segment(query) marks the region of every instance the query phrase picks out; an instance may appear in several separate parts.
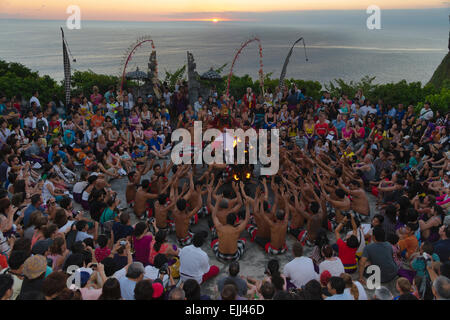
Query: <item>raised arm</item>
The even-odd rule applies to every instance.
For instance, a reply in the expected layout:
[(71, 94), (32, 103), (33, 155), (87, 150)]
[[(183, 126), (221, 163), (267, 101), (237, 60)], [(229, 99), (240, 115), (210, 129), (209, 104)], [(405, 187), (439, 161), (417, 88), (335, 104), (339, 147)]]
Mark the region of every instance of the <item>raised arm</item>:
[(249, 218), (250, 218), (250, 214), (249, 201), (245, 201), (246, 213), (246, 215), (244, 221), (241, 222), (237, 228), (239, 232), (243, 232), (248, 224)]

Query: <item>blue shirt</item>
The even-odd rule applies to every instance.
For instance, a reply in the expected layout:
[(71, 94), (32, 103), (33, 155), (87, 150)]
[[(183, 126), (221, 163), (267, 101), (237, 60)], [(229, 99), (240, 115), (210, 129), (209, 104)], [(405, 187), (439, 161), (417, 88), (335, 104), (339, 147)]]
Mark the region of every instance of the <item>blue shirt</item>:
[(154, 146), (158, 152), (160, 150), (160, 146), (163, 142), (161, 138), (157, 137), (156, 138), (155, 140), (155, 136), (150, 140), (150, 144), (149, 144), (153, 151), (153, 148), (152, 147)]
[(122, 277), (124, 278), (119, 279), (121, 295), (124, 300), (135, 300), (134, 294), (134, 290), (136, 285), (136, 282), (131, 280), (126, 277)]
[(338, 122), (337, 120), (333, 120), (332, 122), (334, 126), (339, 131), (337, 132), (341, 132), (341, 131), (345, 126), (346, 125), (345, 121), (341, 120)]
[(399, 121), (401, 121), (403, 118), (406, 112), (404, 111), (406, 110), (403, 110), (396, 113), (398, 114), (396, 116)]
[(344, 293), (340, 294), (336, 294), (332, 296), (326, 298), (325, 300), (354, 300), (353, 296), (351, 296), (348, 292), (344, 291)]
[[(38, 210), (44, 213), (44, 209), (41, 207), (35, 208), (31, 203), (26, 209), (24, 212), (24, 216), (23, 221), (25, 227), (27, 227), (27, 226), (29, 222), (30, 217), (32, 213)], [(46, 214), (43, 215), (47, 216)]]
[(395, 108), (391, 108), (388, 112), (388, 116), (389, 116), (393, 118), (395, 117), (397, 112)]
[[(63, 162), (67, 162), (67, 156), (66, 156), (65, 152), (61, 151), (62, 150), (58, 150), (57, 154), (63, 159)], [(54, 154), (53, 149), (52, 151), (51, 147), (48, 155), (48, 162), (51, 163), (53, 162), (53, 158)]]

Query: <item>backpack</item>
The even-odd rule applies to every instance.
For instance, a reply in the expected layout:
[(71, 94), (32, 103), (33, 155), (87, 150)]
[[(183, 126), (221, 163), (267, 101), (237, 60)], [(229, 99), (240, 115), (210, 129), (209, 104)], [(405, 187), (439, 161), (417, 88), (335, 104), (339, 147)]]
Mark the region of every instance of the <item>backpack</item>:
[(36, 127), (37, 129), (40, 133), (44, 133), (47, 127), (47, 126), (44, 120), (41, 119), (36, 121)]

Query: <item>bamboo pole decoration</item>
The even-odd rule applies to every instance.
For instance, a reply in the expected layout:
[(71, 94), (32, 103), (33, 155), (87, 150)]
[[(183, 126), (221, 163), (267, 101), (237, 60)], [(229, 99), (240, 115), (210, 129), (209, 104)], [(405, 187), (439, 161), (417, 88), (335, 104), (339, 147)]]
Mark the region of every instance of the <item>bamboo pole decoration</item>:
[(263, 95), (265, 94), (264, 91), (264, 83), (263, 62), (263, 51), (261, 41), (258, 37), (255, 37), (250, 39), (243, 43), (236, 53), (233, 60), (228, 78), (227, 89), (227, 94), (226, 92), (227, 99), (229, 96), (231, 78), (235, 64), (237, 60), (244, 48), (254, 41), (258, 42), (259, 50), (260, 66), (259, 73), (261, 90)]

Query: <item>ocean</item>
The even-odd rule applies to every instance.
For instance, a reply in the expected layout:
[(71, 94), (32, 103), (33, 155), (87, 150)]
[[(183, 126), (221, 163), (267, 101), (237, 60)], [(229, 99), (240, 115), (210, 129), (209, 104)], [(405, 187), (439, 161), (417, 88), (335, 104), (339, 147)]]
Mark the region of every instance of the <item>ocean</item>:
[[(63, 79), (62, 50), (60, 27), (63, 27), (72, 54), (76, 60), (71, 67), (79, 71), (91, 70), (97, 73), (116, 75), (121, 74), (123, 58), (129, 46), (142, 36), (150, 36), (155, 42), (160, 78), (164, 79), (164, 70), (175, 71), (187, 62), (186, 51), (193, 52), (199, 74), (228, 63), (222, 74), (228, 74), (235, 53), (242, 43), (251, 37), (257, 36), (262, 40), (264, 73), (272, 73), (273, 78), (279, 77), (285, 57), (292, 43), (301, 36), (305, 38), (309, 62), (305, 61), (303, 47), (298, 44), (291, 58), (286, 78), (321, 81), (322, 85), (339, 77), (347, 81), (357, 81), (366, 75), (375, 76), (377, 83), (396, 82), (402, 80), (428, 82), (434, 71), (448, 51), (449, 27), (449, 9), (419, 10), (382, 10), (381, 21), (382, 30), (367, 30), (366, 20), (369, 15), (364, 11), (326, 11), (267, 13), (255, 17), (249, 13), (250, 21), (218, 22), (139, 22), (81, 21), (81, 30), (68, 30), (64, 21), (0, 19), (0, 59), (23, 64), (42, 75), (47, 74), (59, 81)], [(235, 66), (235, 74), (240, 75), (248, 74), (254, 78), (258, 77), (259, 63), (258, 46), (254, 43), (245, 48)], [(144, 45), (135, 53), (127, 70), (132, 71), (138, 67), (145, 71), (151, 49), (150, 45)]]

